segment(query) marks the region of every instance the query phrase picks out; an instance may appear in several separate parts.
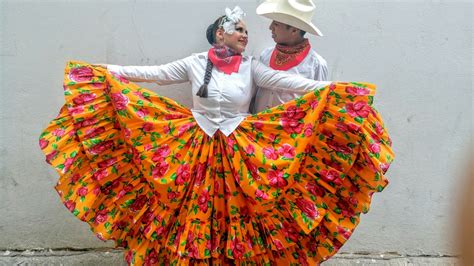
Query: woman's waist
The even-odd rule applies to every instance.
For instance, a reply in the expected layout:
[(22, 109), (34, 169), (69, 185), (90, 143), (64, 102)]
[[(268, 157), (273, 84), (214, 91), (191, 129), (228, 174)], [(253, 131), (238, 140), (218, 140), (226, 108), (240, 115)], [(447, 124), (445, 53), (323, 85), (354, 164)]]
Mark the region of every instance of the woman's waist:
[(205, 110), (197, 108), (190, 109), (194, 115), (198, 115), (207, 119), (208, 120), (219, 123), (228, 120), (240, 119), (241, 118), (249, 115), (251, 113), (237, 110), (229, 111), (231, 110), (214, 109), (216, 110)]

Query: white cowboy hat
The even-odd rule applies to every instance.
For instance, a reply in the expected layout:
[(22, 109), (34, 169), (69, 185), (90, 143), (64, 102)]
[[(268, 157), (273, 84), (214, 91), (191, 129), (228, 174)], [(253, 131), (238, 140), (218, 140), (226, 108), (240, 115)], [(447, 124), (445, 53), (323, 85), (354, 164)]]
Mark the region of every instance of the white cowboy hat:
[(267, 0), (259, 5), (256, 10), (257, 14), (276, 21), (286, 24), (315, 35), (323, 36), (320, 30), (311, 22), (315, 9), (315, 4), (310, 0)]

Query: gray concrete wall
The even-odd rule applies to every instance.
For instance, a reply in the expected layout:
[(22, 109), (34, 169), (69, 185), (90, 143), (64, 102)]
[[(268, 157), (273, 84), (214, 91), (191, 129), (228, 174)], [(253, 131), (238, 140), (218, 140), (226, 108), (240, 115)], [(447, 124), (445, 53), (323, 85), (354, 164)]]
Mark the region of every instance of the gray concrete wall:
[[(309, 38), (314, 48), (328, 60), (331, 80), (369, 81), (377, 84), (379, 89), (375, 104), (383, 116), (393, 140), (397, 158), (388, 174), (391, 183), (383, 193), (375, 195), (371, 212), (363, 217), (361, 224), (343, 251), (375, 254), (391, 252), (410, 255), (449, 255), (454, 253), (451, 235), (456, 196), (462, 183), (458, 176), (468, 150), (472, 127), (472, 3), (457, 1), (340, 1), (320, 0), (314, 21), (326, 35), (322, 38)], [(248, 14), (246, 19), (250, 32), (248, 54), (258, 55), (259, 51), (272, 44), (267, 20), (256, 16), (254, 11), (259, 1), (44, 1), (3, 1), (1, 5), (1, 29), (0, 164), (0, 250), (44, 248), (49, 249), (110, 247), (94, 237), (85, 224), (77, 220), (63, 207), (53, 188), (58, 176), (45, 162), (37, 143), (40, 132), (56, 114), (62, 104), (62, 82), (63, 68), (68, 60), (121, 64), (158, 64), (168, 62), (208, 48), (204, 33), (206, 27), (228, 6), (240, 5)], [(189, 106), (191, 97), (187, 86), (157, 87), (146, 85)]]

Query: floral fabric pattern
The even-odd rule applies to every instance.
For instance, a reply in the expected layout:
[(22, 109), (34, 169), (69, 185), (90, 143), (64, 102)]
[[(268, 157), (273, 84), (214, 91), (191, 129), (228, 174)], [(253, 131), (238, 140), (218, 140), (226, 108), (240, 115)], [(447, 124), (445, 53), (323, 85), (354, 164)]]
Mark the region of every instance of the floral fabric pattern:
[(380, 116), (372, 106), (375, 89), (373, 84), (337, 82), (289, 102), (247, 117), (228, 138), (219, 131), (211, 138), (198, 127), (189, 109), (168, 98), (160, 96), (117, 75), (81, 62), (69, 62), (66, 67), (64, 84), (65, 104), (58, 115), (41, 134), (39, 144), (46, 156), (46, 161), (58, 171), (60, 177), (55, 188), (66, 208), (81, 220), (88, 223), (95, 234), (102, 240), (114, 240), (117, 247), (125, 248), (125, 260), (131, 265), (314, 265), (331, 258), (350, 237), (359, 222), (361, 214), (369, 210), (372, 195), (383, 190), (388, 183), (384, 175), (394, 157), (390, 140)]

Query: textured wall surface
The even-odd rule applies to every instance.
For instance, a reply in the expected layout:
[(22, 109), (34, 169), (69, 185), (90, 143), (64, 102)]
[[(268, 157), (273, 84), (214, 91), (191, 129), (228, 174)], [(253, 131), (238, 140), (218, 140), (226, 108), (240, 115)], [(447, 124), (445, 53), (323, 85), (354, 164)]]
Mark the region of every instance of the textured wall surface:
[[(375, 102), (391, 134), (397, 158), (387, 175), (391, 183), (382, 194), (375, 194), (371, 212), (363, 217), (361, 224), (345, 247), (344, 252), (394, 253), (417, 255), (453, 254), (451, 234), (456, 195), (462, 183), (458, 177), (467, 152), (472, 127), (472, 3), (456, 1), (326, 1), (317, 1), (318, 9), (314, 21), (326, 36), (320, 38), (310, 37), (313, 46), (328, 62), (331, 80), (368, 81), (377, 84), (379, 89)], [(69, 247), (81, 248), (110, 247), (94, 237), (86, 225), (75, 218), (63, 207), (53, 188), (58, 176), (45, 162), (37, 143), (40, 132), (56, 114), (63, 102), (62, 93), (63, 68), (68, 60), (127, 65), (161, 64), (208, 49), (204, 29), (229, 6), (240, 5), (248, 14), (246, 19), (250, 33), (247, 54), (256, 56), (264, 48), (272, 44), (268, 20), (255, 15), (256, 1), (138, 1), (131, 1), (1, 1), (0, 75), (0, 249), (62, 248)], [(160, 87), (148, 83), (146, 86), (190, 106), (191, 98), (188, 85)]]

